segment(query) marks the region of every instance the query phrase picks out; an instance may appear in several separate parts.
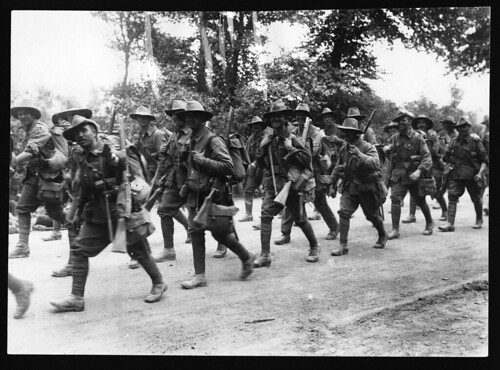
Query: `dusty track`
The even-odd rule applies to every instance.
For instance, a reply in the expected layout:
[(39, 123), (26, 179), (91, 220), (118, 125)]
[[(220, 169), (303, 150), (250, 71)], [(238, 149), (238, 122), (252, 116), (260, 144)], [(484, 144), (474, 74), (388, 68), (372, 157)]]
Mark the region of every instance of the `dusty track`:
[[(48, 300), (63, 298), (70, 292), (71, 278), (50, 278), (51, 271), (62, 266), (68, 257), (66, 232), (61, 242), (42, 242), (40, 238), (47, 232), (32, 232), (31, 255), (28, 259), (9, 260), (9, 270), (17, 276), (33, 281), (36, 287), (30, 309), (23, 320), (11, 319), (16, 303), (8, 291), (8, 354), (124, 354), (147, 355), (250, 355), (385, 356), (484, 356), (488, 354), (488, 216), (482, 230), (472, 230), (474, 216), (471, 201), (465, 196), (459, 205), (455, 233), (439, 233), (436, 226), (433, 236), (423, 236), (424, 218), (417, 210), (417, 224), (401, 224), (401, 239), (388, 242), (385, 250), (372, 249), (376, 234), (359, 209), (351, 221), (348, 256), (330, 257), (330, 252), (339, 242), (323, 240), (328, 231), (324, 221), (311, 221), (322, 248), (319, 263), (308, 264), (306, 239), (298, 228), (293, 228), (291, 245), (272, 246), (273, 262), (270, 268), (256, 269), (248, 281), (239, 281), (240, 261), (231, 252), (222, 260), (212, 259), (217, 244), (207, 232), (207, 270), (208, 286), (187, 291), (180, 288), (179, 283), (193, 274), (191, 246), (184, 244), (185, 232), (176, 222), (177, 261), (158, 264), (169, 287), (163, 300), (153, 305), (142, 302), (150, 288), (150, 281), (142, 269), (128, 270), (128, 256), (105, 251), (91, 260), (86, 292), (86, 310), (79, 313), (54, 314)], [(260, 249), (259, 232), (252, 229), (252, 223), (236, 223), (240, 238), (250, 251), (258, 253)], [(157, 231), (149, 239), (154, 255), (162, 249), (161, 231), (158, 223)], [(280, 220), (274, 219), (272, 240), (280, 236)], [(255, 199), (254, 216), (257, 223), (260, 210), (260, 199)], [(386, 228), (390, 229), (389, 201), (385, 205)], [(18, 235), (9, 235), (9, 249), (14, 248)], [(243, 216), (243, 200), (237, 200), (240, 211), (235, 220)], [(336, 213), (339, 199), (330, 200)], [(439, 218), (440, 210), (431, 210), (435, 219)], [(405, 206), (402, 216), (406, 216), (409, 209)], [(152, 215), (159, 222), (154, 208)]]

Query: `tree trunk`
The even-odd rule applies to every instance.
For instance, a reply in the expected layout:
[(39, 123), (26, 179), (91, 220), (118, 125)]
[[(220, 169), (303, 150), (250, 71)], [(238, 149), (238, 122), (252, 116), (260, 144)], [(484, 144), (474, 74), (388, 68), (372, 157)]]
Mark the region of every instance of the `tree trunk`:
[(199, 27), (202, 45), (203, 47), (205, 59), (205, 69), (207, 85), (209, 92), (213, 92), (213, 66), (212, 55), (210, 46), (207, 35), (206, 30), (204, 23), (204, 15), (203, 17), (204, 12), (199, 11)]
[(264, 63), (262, 53), (262, 44), (260, 36), (258, 20), (257, 12), (252, 10), (252, 20), (254, 35), (254, 41), (257, 47), (258, 57), (259, 75), (259, 79), (258, 84), (263, 90), (263, 95), (264, 101), (267, 101), (267, 83)]
[(224, 12), (220, 12), (219, 23), (218, 22), (219, 50), (222, 59), (221, 61), (224, 79), (225, 77), (227, 64), (226, 63), (225, 41), (224, 32)]

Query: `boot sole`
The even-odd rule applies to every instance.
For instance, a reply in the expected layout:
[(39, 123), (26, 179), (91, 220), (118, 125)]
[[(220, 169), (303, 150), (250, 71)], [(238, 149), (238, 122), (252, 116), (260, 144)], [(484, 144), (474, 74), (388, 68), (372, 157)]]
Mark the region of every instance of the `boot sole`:
[(213, 257), (214, 258), (220, 259), (225, 257), (227, 253), (227, 252), (222, 253), (224, 254), (220, 253), (222, 254), (214, 254)]
[(53, 274), (50, 276), (55, 277), (61, 277), (59, 278), (65, 277), (72, 276), (72, 273), (62, 274), (51, 273)]
[(207, 282), (203, 282), (205, 283), (201, 283), (194, 285), (186, 285), (188, 284), (184, 285), (183, 283), (180, 284), (182, 288), (190, 290), (191, 289), (193, 289), (199, 287), (203, 287), (207, 286)]
[(268, 261), (270, 262), (260, 263), (255, 263), (253, 264), (253, 268), (270, 267), (272, 261)]
[(84, 307), (77, 307), (67, 308), (59, 306), (58, 305), (53, 303), (54, 302), (50, 302), (51, 305), (57, 309), (56, 313), (57, 312), (79, 312), (84, 311)]
[(29, 257), (29, 254), (24, 254), (26, 255), (19, 255), (13, 256), (9, 255), (9, 259), (20, 258), (25, 258)]

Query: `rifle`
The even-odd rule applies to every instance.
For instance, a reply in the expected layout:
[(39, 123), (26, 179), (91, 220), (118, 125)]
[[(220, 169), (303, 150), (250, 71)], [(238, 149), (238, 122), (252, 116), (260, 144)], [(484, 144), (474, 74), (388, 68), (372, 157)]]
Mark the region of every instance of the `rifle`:
[(213, 196), (217, 190), (213, 187), (210, 192), (205, 198), (203, 203), (195, 217), (192, 220), (199, 224), (204, 226), (208, 225), (208, 212), (211, 204), (211, 200)]
[(116, 110), (114, 104), (112, 107), (111, 115), (111, 119), (108, 128), (107, 134), (110, 135), (112, 134), (115, 122), (116, 116)]
[[(304, 129), (302, 133), (301, 138), (305, 145), (306, 140), (307, 136), (307, 134), (309, 130), (311, 119), (308, 117), (306, 117), (306, 121), (304, 127)], [(312, 148), (311, 149), (312, 151)]]
[(111, 251), (121, 253), (126, 253), (126, 227), (125, 218), (130, 217), (132, 205), (130, 181), (130, 172), (129, 165), (126, 154), (126, 145), (125, 136), (124, 121), (120, 119), (120, 149), (125, 159), (125, 169), (123, 172), (123, 179), (122, 184), (120, 187), (117, 199), (117, 205), (120, 215), (117, 225)]
[(165, 185), (161, 185), (159, 186), (153, 185), (154, 187), (157, 186), (144, 204), (144, 208), (148, 210), (150, 212), (155, 203), (158, 199), (163, 193), (165, 189)]
[(234, 120), (234, 110), (231, 106), (230, 108), (228, 120), (226, 124), (225, 133), (224, 137), (226, 144), (228, 147), (229, 149), (230, 141), (229, 143), (229, 138), (231, 130), (231, 127)]
[(370, 116), (370, 117), (365, 127), (364, 126), (363, 134), (365, 134), (366, 133), (368, 128), (371, 123), (373, 118), (376, 111), (376, 109), (374, 109)]

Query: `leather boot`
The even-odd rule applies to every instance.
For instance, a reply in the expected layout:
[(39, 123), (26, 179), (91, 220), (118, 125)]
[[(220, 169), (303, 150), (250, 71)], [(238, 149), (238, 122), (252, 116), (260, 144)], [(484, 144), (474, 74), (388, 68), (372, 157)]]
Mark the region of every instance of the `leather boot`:
[(220, 243), (218, 243), (216, 252), (215, 253), (213, 256), (213, 258), (224, 258), (227, 252), (227, 247), (224, 245)]
[(384, 248), (386, 243), (388, 239), (388, 235), (385, 230), (383, 222), (383, 220), (379, 217), (372, 219), (372, 224), (376, 229), (378, 233), (378, 239), (374, 245), (373, 246), (374, 248), (378, 248), (379, 249)]
[(308, 220), (320, 220), (321, 218), (321, 216), (317, 210), (315, 209), (312, 215), (308, 217)]
[(71, 265), (67, 264), (64, 267), (58, 270), (55, 270), (53, 271), (51, 276), (56, 277), (63, 277), (72, 276), (72, 270)]
[(431, 223), (426, 223), (425, 230), (424, 228), (423, 235), (429, 236), (428, 235), (433, 235), (433, 229), (434, 225), (433, 222), (429, 222)]
[(166, 261), (171, 261), (176, 260), (176, 252), (174, 248), (173, 247), (171, 248), (164, 248), (158, 256), (154, 258), (157, 263), (163, 262)]
[(185, 289), (192, 289), (198, 287), (202, 287), (207, 285), (207, 280), (205, 276), (205, 274), (195, 274), (192, 279), (181, 282), (181, 287)]
[(389, 233), (388, 238), (390, 240), (395, 239), (400, 237), (399, 228), (399, 224), (401, 212), (401, 208), (400, 203), (396, 203), (394, 200), (391, 204), (391, 211), (392, 227), (392, 231)]
[(403, 223), (414, 223), (416, 222), (416, 218), (415, 214), (409, 214), (406, 218), (401, 221)]
[(442, 211), (440, 218), (439, 216), (439, 221), (447, 221), (447, 216), (448, 212), (446, 211)]
[(56, 312), (63, 312), (76, 311), (74, 312), (83, 311), (84, 309), (84, 298), (71, 294), (68, 298), (61, 301), (51, 301), (50, 304), (56, 308)]
[(340, 243), (339, 247), (333, 250), (332, 249), (331, 255), (334, 256), (341, 256), (348, 253), (347, 243)]
[(13, 316), (15, 320), (23, 317), (30, 305), (30, 300), (31, 294), (34, 290), (32, 282), (22, 281), (20, 289), (14, 293), (16, 300), (17, 305), (16, 310)]
[(338, 230), (330, 230), (326, 237), (324, 238), (327, 240), (334, 240), (336, 239), (338, 234)]
[(16, 245), (16, 247), (9, 255), (9, 259), (18, 258), (24, 258), (29, 257), (30, 253), (30, 249), (28, 245), (27, 245), (20, 242)]
[(271, 265), (270, 246), (270, 242), (272, 231), (272, 220), (268, 218), (261, 218), (261, 229), (260, 233), (261, 245), (261, 253), (254, 262), (253, 267), (258, 268)]
[(253, 216), (254, 215), (246, 213), (244, 217), (239, 220), (239, 222), (248, 222), (253, 221)]
[(42, 241), (51, 241), (60, 240), (62, 239), (62, 235), (60, 230), (53, 230), (49, 236), (41, 238)]
[(149, 303), (153, 303), (158, 302), (161, 298), (163, 294), (167, 289), (167, 284), (166, 284), (162, 282), (162, 283), (152, 285), (152, 288), (149, 294), (145, 299), (145, 302)]
[(319, 260), (320, 247), (317, 244), (316, 246), (312, 246), (309, 250), (309, 254), (306, 259), (307, 262), (318, 262)]
[(483, 224), (483, 220), (482, 218), (480, 219), (476, 219), (476, 221), (474, 225), (471, 227), (474, 229), (481, 229)]
[(278, 245), (282, 245), (290, 243), (291, 240), (290, 235), (283, 235), (285, 234), (281, 235), (280, 239), (275, 240), (274, 243), (274, 244)]
[(415, 215), (417, 206), (416, 201), (413, 197), (410, 196), (409, 214), (406, 219), (402, 220), (403, 223), (412, 223), (416, 222), (416, 218)]
[(455, 222), (455, 218), (457, 207), (457, 203), (455, 202), (449, 202), (448, 207), (448, 211), (447, 224), (443, 226), (438, 226), (438, 229), (443, 232), (451, 232), (455, 231), (454, 222)]
[(31, 215), (28, 213), (18, 213), (19, 240), (14, 251), (9, 254), (9, 258), (24, 258), (29, 257), (30, 253), (29, 242), (30, 231), (31, 219)]
[(267, 266), (267, 267), (271, 266), (272, 259), (271, 258), (270, 253), (261, 253), (254, 261), (253, 266), (254, 268), (258, 268)]
[(252, 225), (252, 228), (255, 230), (260, 230), (261, 228), (261, 223), (254, 225)]
[(244, 262), (242, 262), (242, 270), (240, 276), (240, 280), (244, 280), (249, 276), (252, 274), (254, 266), (254, 262), (256, 258), (255, 254), (249, 253), (249, 255), (248, 259)]

